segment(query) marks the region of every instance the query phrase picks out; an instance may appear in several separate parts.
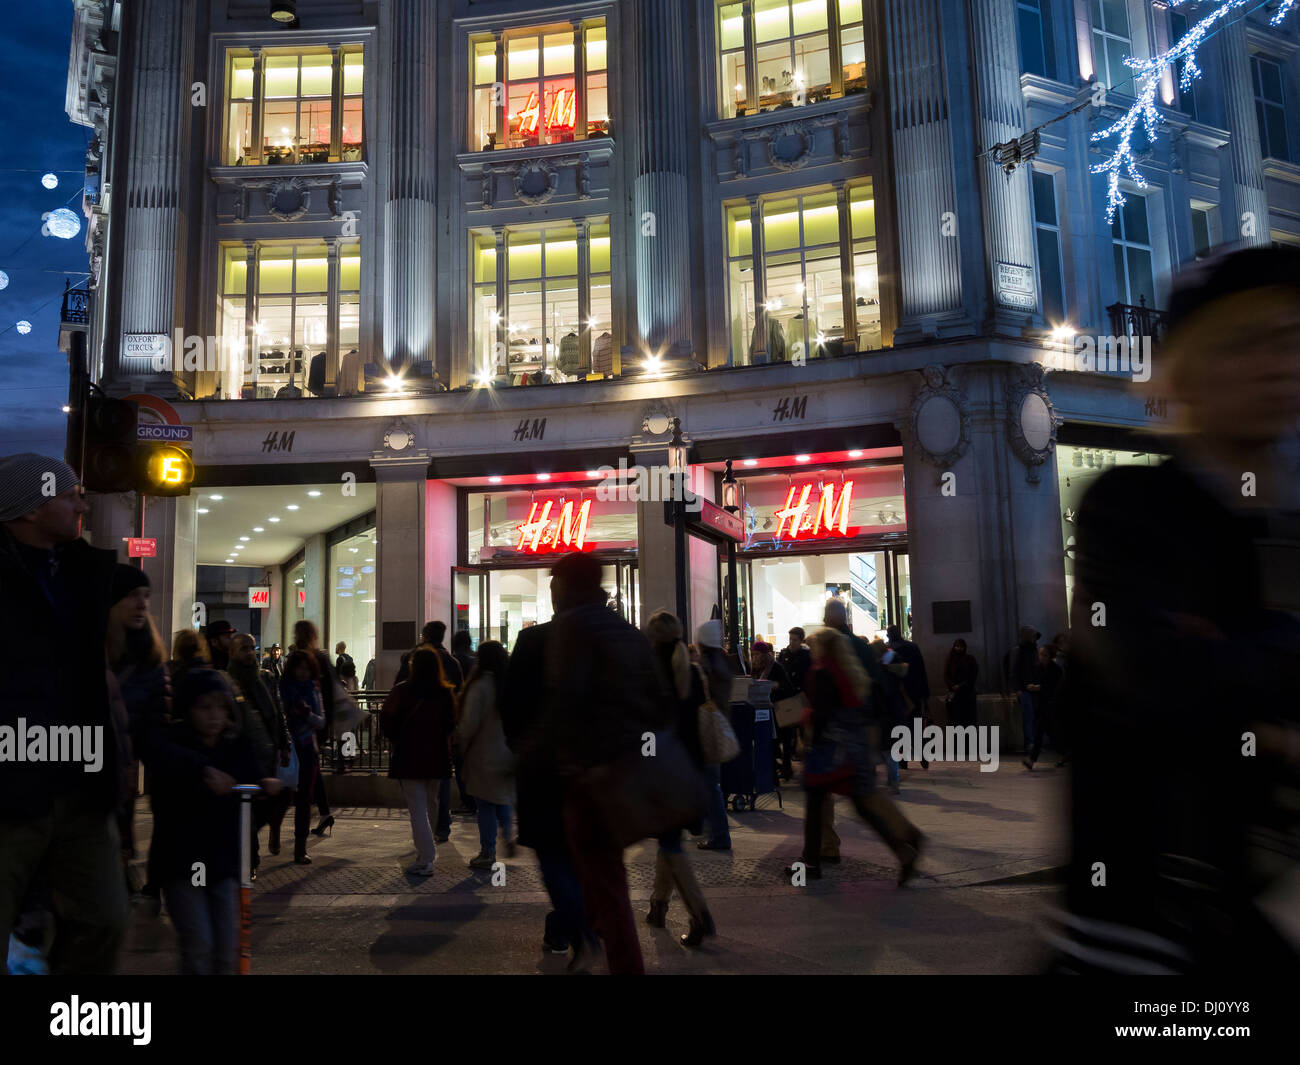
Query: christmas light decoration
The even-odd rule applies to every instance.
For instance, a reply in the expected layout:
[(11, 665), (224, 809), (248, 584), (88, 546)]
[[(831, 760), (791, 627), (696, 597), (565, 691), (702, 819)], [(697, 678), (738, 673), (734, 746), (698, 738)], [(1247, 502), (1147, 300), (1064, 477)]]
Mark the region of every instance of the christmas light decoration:
[(16, 328), (19, 334), (26, 335), (30, 333), (32, 328), (31, 323), (25, 320), (21, 320), (16, 323)]
[(51, 172), (43, 175), (41, 179), (41, 184), (45, 189), (50, 190), (57, 188), (59, 182), (57, 176)]
[[(1096, 142), (1117, 138), (1114, 149), (1105, 161), (1090, 167), (1091, 174), (1108, 174), (1107, 222), (1113, 222), (1115, 211), (1127, 202), (1120, 188), (1121, 174), (1126, 175), (1139, 188), (1146, 189), (1148, 184), (1139, 171), (1131, 142), (1140, 122), (1147, 138), (1153, 141), (1163, 121), (1156, 104), (1157, 91), (1165, 72), (1182, 61), (1183, 66), (1179, 85), (1185, 92), (1202, 73), (1195, 57), (1199, 48), (1236, 10), (1251, 4), (1261, 6), (1257, 0), (1220, 0), (1218, 6), (1204, 15), (1168, 50), (1149, 59), (1126, 57), (1124, 63), (1134, 71), (1135, 102), (1120, 119), (1108, 127), (1092, 134), (1091, 141)], [(1283, 0), (1269, 21), (1271, 25), (1279, 25), (1291, 12), (1298, 0)], [(1179, 7), (1192, 0), (1170, 0), (1170, 7)]]
[(9, 277), (7, 273), (0, 269), (0, 290), (7, 288), (9, 281)]
[(43, 216), (44, 224), (43, 230), (51, 235), (64, 239), (73, 239), (80, 231), (81, 225), (80, 220), (76, 214), (67, 208), (59, 208)]

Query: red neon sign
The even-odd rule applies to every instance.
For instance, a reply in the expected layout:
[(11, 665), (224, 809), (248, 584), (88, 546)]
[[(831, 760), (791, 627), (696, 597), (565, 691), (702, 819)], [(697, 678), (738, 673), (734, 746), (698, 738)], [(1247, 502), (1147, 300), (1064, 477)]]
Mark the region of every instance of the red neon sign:
[(837, 500), (833, 483), (823, 485), (814, 510), (810, 500), (812, 484), (803, 485), (799, 501), (795, 503), (796, 486), (791, 486), (784, 507), (773, 514), (779, 520), (773, 539), (781, 539), (784, 532), (788, 532), (789, 539), (810, 539), (833, 535), (843, 537), (855, 532), (848, 525), (854, 481), (845, 479)]
[[(547, 110), (544, 123), (547, 130), (572, 130), (576, 122), (576, 94), (574, 89), (561, 88), (554, 91), (550, 106)], [(537, 134), (543, 105), (535, 89), (530, 94), (523, 108), (515, 115), (519, 134)]]
[(586, 533), (592, 501), (588, 498), (575, 509), (573, 500), (564, 501), (557, 516), (551, 519), (554, 500), (543, 501), (539, 514), (537, 501), (531, 504), (528, 519), (516, 528), (520, 534), (517, 549), (530, 553), (543, 553), (555, 551), (586, 551)]

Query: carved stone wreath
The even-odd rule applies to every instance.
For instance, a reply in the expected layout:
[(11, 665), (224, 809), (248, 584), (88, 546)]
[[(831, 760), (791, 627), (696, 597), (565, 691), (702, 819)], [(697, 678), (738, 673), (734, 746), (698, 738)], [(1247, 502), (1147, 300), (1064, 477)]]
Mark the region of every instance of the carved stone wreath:
[(904, 426), (910, 444), (926, 461), (942, 470), (952, 467), (970, 447), (971, 417), (966, 396), (949, 380), (947, 369), (940, 364), (930, 364), (921, 371), (925, 383), (913, 397)]
[(515, 198), (532, 207), (549, 201), (556, 193), (559, 181), (558, 171), (543, 160), (533, 160), (519, 165), (514, 174), (514, 186)]
[(303, 217), (309, 210), (311, 194), (307, 185), (295, 176), (289, 179), (282, 179), (271, 182), (266, 188), (265, 196), (268, 213), (279, 221), (295, 221)]
[(1056, 444), (1057, 430), (1061, 421), (1043, 384), (1045, 370), (1041, 364), (1034, 363), (1019, 369), (1019, 374), (1014, 374), (1006, 386), (1006, 427), (1009, 442), (1015, 454), (1026, 466), (1028, 483), (1038, 483), (1040, 479), (1040, 468), (1051, 455)]
[(811, 156), (814, 143), (814, 135), (805, 122), (789, 122), (776, 127), (767, 135), (766, 144), (769, 161), (773, 167), (783, 171), (795, 171), (806, 165)]

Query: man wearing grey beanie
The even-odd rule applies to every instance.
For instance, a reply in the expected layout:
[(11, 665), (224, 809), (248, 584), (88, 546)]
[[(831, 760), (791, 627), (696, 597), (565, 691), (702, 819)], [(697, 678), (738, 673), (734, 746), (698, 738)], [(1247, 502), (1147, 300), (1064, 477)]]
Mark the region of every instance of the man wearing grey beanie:
[(6, 935), (35, 887), (39, 869), (53, 900), (56, 930), (49, 958), (52, 973), (101, 974), (114, 973), (128, 914), (117, 827), (119, 738), (110, 709), (105, 652), (106, 629), (116, 557), (113, 551), (95, 549), (78, 535), (87, 508), (77, 474), (65, 462), (31, 453), (0, 457), (0, 642), (8, 666), (0, 694), (0, 935)]

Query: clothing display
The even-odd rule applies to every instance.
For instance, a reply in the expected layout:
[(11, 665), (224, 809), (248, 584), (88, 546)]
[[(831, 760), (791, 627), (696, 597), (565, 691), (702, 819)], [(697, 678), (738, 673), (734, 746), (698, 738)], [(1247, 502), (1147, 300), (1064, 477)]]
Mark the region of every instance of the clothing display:
[(582, 356), (580, 338), (576, 333), (571, 332), (561, 339), (556, 367), (559, 373), (568, 376), (584, 376), (589, 370), (589, 366)]
[(324, 395), (326, 376), (325, 353), (321, 352), (312, 356), (309, 365), (307, 389), (316, 396)]
[(767, 339), (765, 347), (761, 345), (763, 322), (762, 317), (756, 323), (751, 343), (751, 362), (755, 364), (782, 362), (787, 360), (785, 335), (779, 320), (774, 315), (765, 315)]
[(591, 372), (604, 376), (613, 374), (612, 343), (612, 336), (608, 331), (601, 334), (592, 341), (592, 363)]
[(363, 362), (358, 350), (354, 348), (344, 355), (341, 361), (336, 393), (340, 396), (350, 396), (358, 394), (364, 391), (364, 385)]

